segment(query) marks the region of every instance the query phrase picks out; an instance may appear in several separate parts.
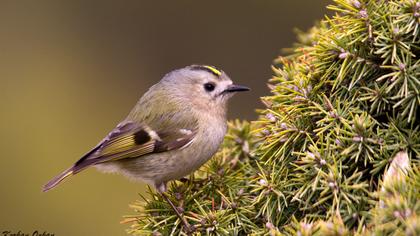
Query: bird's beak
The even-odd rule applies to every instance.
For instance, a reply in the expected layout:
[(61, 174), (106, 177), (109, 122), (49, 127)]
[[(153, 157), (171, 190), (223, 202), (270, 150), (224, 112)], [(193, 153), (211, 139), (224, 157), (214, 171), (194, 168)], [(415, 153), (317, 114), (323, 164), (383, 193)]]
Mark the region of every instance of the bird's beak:
[(233, 85), (229, 85), (227, 89), (223, 92), (229, 92), (227, 93), (236, 92), (248, 91), (251, 89), (245, 86), (232, 84)]

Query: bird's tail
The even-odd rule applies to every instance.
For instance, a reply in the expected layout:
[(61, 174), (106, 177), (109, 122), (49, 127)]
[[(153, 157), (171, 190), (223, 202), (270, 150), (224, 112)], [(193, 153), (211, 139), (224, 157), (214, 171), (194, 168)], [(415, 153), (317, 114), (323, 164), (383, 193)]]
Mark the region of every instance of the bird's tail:
[(42, 191), (45, 192), (55, 187), (56, 186), (65, 179), (70, 176), (73, 175), (73, 168), (75, 167), (70, 167), (70, 168), (66, 170), (57, 176), (52, 179), (46, 184), (43, 187)]

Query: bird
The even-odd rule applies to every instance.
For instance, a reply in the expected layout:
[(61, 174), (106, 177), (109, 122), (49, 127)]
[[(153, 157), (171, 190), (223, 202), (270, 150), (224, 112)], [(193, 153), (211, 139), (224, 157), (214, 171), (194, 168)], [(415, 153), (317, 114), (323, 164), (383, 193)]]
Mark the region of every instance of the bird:
[(165, 194), (168, 182), (180, 179), (195, 171), (212, 157), (217, 151), (222, 142), (227, 131), (227, 101), (236, 93), (251, 90), (247, 87), (234, 84), (227, 74), (213, 66), (205, 65), (192, 65), (169, 72), (159, 82), (149, 88), (147, 92), (141, 97), (125, 119), (120, 122), (109, 134), (92, 149), (84, 155), (70, 167), (43, 186), (43, 192), (47, 191), (55, 187), (64, 180), (92, 166), (103, 172), (110, 173), (119, 173), (131, 179), (141, 181), (153, 186), (156, 190), (169, 204), (187, 229), (189, 224), (170, 200)]

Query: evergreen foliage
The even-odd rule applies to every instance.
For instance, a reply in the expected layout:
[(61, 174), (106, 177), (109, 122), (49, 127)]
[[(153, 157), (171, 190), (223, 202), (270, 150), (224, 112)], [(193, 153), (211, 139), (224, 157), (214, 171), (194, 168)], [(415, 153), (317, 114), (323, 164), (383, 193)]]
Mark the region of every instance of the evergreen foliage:
[[(194, 235), (420, 235), (420, 59), (420, 2), (413, 0), (335, 0), (335, 4), (328, 7), (336, 13), (305, 33), (299, 33), (298, 42), (289, 52), (289, 56), (276, 59), (273, 67), (274, 75), (269, 84), (271, 95), (261, 98), (267, 109), (259, 111), (261, 117), (255, 122), (232, 122), (222, 148), (216, 156), (186, 181), (173, 182), (168, 188), (173, 200), (195, 230)], [(134, 235), (184, 235), (181, 223), (170, 207), (156, 192), (150, 189), (149, 194), (133, 206), (139, 214), (126, 218), (133, 224), (129, 232)]]

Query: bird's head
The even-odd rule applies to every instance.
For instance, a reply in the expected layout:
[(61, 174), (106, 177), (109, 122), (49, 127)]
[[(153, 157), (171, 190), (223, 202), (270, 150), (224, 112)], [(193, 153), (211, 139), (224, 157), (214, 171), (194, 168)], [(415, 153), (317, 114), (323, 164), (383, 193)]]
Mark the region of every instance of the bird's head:
[(225, 109), (228, 99), (232, 97), (236, 92), (249, 91), (249, 88), (241, 85), (235, 85), (226, 73), (212, 66), (202, 65), (192, 65), (181, 69), (173, 71), (166, 75), (162, 81), (165, 85), (172, 88), (172, 92), (183, 99), (187, 99), (194, 106), (205, 109), (211, 109), (220, 108)]

